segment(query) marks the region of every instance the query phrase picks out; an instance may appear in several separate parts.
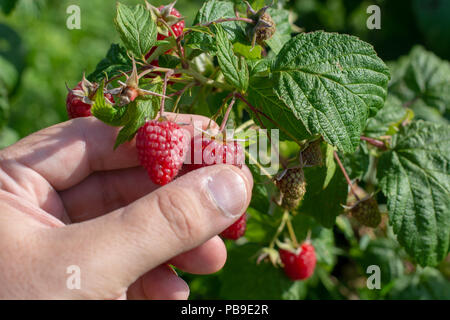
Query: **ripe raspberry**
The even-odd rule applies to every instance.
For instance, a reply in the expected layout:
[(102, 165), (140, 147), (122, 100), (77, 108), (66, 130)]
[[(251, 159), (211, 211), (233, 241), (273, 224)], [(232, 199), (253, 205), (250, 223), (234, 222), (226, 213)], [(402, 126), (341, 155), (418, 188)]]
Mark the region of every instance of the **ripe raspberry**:
[(136, 141), (136, 146), (138, 150), (141, 165), (146, 168), (151, 179), (155, 184), (164, 185), (172, 181), (182, 166), (185, 159), (188, 148), (188, 144), (187, 139), (183, 131), (176, 123), (169, 121), (164, 121), (152, 120), (145, 123), (138, 131)]
[(381, 222), (381, 214), (379, 210), (378, 203), (374, 197), (369, 197), (358, 202), (353, 206), (351, 207), (350, 211), (352, 216), (359, 222), (363, 225), (373, 228), (376, 228)]
[(322, 151), (320, 146), (321, 144), (321, 140), (317, 140), (311, 143), (310, 143), (308, 147), (301, 153), (303, 164), (303, 165), (308, 166), (322, 166), (323, 164), (323, 158)]
[[(85, 86), (83, 89), (83, 81), (80, 81), (75, 88), (69, 91), (66, 100), (66, 108), (69, 118), (72, 119), (80, 117), (87, 117), (92, 115), (91, 110), (92, 103), (90, 100), (91, 96), (95, 91), (98, 86), (95, 84), (90, 84), (90, 86)], [(114, 105), (114, 99), (111, 94), (105, 93), (104, 96)]]
[[(160, 6), (158, 9), (162, 15), (162, 19), (167, 22), (170, 26), (175, 36), (175, 37), (179, 37), (182, 33), (184, 29), (185, 25), (185, 21), (184, 20), (180, 20), (178, 19), (182, 17), (180, 13), (176, 8), (172, 7), (170, 11), (168, 10), (170, 5), (168, 6)], [(163, 40), (168, 37), (162, 34), (158, 34), (157, 36), (157, 40)], [(171, 36), (171, 34), (169, 31), (169, 36)], [(173, 22), (173, 21), (178, 21), (174, 23)]]
[(316, 256), (314, 247), (310, 243), (305, 242), (301, 246), (296, 252), (292, 252), (284, 249), (280, 249), (279, 252), (281, 260), (284, 266), (284, 270), (287, 276), (294, 281), (306, 279), (310, 277), (314, 272), (316, 264)]
[(303, 170), (302, 168), (293, 168), (288, 170), (281, 179), (276, 181), (276, 183), (281, 192), (283, 197), (283, 201), (282, 206), (288, 209), (293, 209), (297, 207), (300, 202), (303, 198), (306, 192), (306, 183)]
[(199, 135), (191, 139), (190, 160), (190, 164), (186, 165), (188, 172), (202, 167), (218, 164), (227, 164), (236, 166), (242, 168), (245, 161), (245, 158), (243, 150), (240, 144), (235, 141), (226, 142), (215, 139), (210, 139)]
[(225, 230), (220, 234), (223, 238), (231, 240), (236, 240), (240, 238), (245, 234), (246, 228), (246, 213), (244, 213), (237, 221)]

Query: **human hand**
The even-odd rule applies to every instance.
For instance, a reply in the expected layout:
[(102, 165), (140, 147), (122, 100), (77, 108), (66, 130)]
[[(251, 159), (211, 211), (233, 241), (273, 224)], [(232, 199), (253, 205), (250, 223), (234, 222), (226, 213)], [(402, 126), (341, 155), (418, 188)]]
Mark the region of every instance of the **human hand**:
[[(112, 151), (117, 130), (91, 117), (71, 120), (37, 132), (0, 152), (0, 291), (0, 299), (185, 299), (189, 296), (189, 287), (167, 264), (171, 264), (189, 273), (206, 274), (219, 270), (226, 261), (226, 249), (218, 234), (234, 222), (246, 209), (250, 201), (253, 183), (251, 174), (246, 166), (241, 170), (233, 166), (221, 165), (206, 167), (184, 175), (164, 187), (153, 185), (144, 169), (140, 167), (134, 142), (125, 144)], [(67, 268), (74, 265), (80, 268), (80, 289), (69, 289)], [(190, 122), (191, 115), (177, 115), (177, 122)], [(202, 121), (205, 128), (210, 119), (192, 116), (195, 121)], [(193, 135), (193, 126), (184, 126)]]

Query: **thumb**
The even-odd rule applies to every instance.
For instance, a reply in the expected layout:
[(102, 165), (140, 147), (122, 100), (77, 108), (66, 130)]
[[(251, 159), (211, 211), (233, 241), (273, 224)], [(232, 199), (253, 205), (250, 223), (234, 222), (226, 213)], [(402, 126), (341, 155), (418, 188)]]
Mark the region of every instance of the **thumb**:
[(85, 279), (85, 287), (81, 290), (107, 292), (119, 295), (141, 275), (180, 254), (198, 246), (227, 228), (244, 213), (250, 201), (253, 182), (250, 174), (233, 166), (217, 165), (199, 169), (184, 176), (125, 207), (93, 220), (53, 230), (52, 243), (61, 244), (58, 255), (62, 259), (78, 265)]

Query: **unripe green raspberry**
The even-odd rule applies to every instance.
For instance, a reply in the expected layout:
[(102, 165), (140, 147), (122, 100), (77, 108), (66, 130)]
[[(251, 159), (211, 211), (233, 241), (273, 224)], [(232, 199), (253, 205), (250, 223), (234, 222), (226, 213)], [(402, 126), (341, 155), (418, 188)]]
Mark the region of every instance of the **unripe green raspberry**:
[(351, 215), (359, 222), (363, 225), (373, 228), (376, 228), (381, 222), (381, 214), (379, 210), (378, 204), (374, 197), (370, 197), (357, 202), (350, 210)]
[(272, 18), (271, 17), (266, 11), (259, 19), (258, 23), (254, 29), (254, 31), (256, 35), (256, 42), (261, 45), (263, 45), (264, 41), (268, 40), (275, 34), (276, 30), (276, 25)]
[(276, 181), (276, 183), (282, 194), (283, 198), (282, 204), (285, 208), (292, 209), (298, 206), (298, 205), (303, 198), (306, 192), (306, 183), (304, 173), (302, 168), (293, 168), (287, 170), (287, 171), (282, 178)]
[(304, 165), (307, 166), (322, 166), (323, 164), (323, 157), (321, 147), (321, 139), (311, 142), (308, 147), (303, 151), (302, 152), (302, 160)]

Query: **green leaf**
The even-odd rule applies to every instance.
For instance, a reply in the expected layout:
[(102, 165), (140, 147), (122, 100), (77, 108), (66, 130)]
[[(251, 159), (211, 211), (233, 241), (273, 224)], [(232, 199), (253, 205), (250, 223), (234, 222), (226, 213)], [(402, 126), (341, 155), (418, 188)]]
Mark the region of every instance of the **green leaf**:
[(450, 63), (442, 60), (432, 53), (427, 51), (421, 46), (414, 47), (409, 56), (409, 64), (405, 72), (405, 82), (408, 87), (429, 106), (436, 108), (442, 113), (450, 110)]
[(274, 53), (278, 54), (286, 42), (290, 40), (292, 32), (291, 26), (289, 20), (289, 11), (284, 9), (277, 9), (269, 8), (267, 11), (272, 18), (276, 25), (276, 31), (274, 35), (268, 40), (266, 40), (266, 44), (271, 48)]
[(150, 50), (156, 42), (157, 30), (156, 23), (151, 19), (151, 14), (144, 6), (140, 5), (135, 6), (134, 8), (118, 3), (117, 6), (117, 11), (115, 19), (115, 26), (121, 38), (127, 49), (131, 51), (137, 58), (143, 58)]
[[(301, 205), (298, 209), (299, 212), (306, 214), (314, 218), (319, 223), (325, 227), (330, 228), (334, 226), (336, 218), (343, 210), (342, 205), (346, 203), (347, 193), (347, 184), (341, 171), (338, 169), (327, 184), (325, 183), (329, 176), (328, 169), (325, 167), (313, 167), (304, 169), (306, 182), (307, 182), (306, 193)], [(327, 165), (334, 166), (330, 161)]]
[(88, 80), (92, 81), (99, 82), (106, 77), (111, 78), (121, 73), (120, 71), (124, 72), (128, 71), (132, 69), (132, 63), (130, 59), (127, 55), (126, 49), (122, 46), (118, 44), (112, 44), (107, 53), (106, 57), (100, 61), (96, 67), (95, 71), (88, 76)]
[(285, 106), (283, 102), (277, 97), (273, 90), (273, 82), (271, 79), (264, 77), (254, 77), (251, 81), (248, 92), (248, 99), (250, 103), (272, 119), (272, 122), (264, 116), (260, 114), (258, 118), (252, 110), (248, 110), (254, 119), (256, 124), (260, 125), (259, 119), (262, 122), (264, 127), (268, 129), (280, 129), (280, 140), (302, 140), (311, 137), (301, 121), (296, 118), (291, 110)]
[(390, 151), (384, 153), (380, 159), (378, 174), (382, 190), (388, 199), (387, 204), (391, 223), (400, 243), (404, 246), (406, 250), (419, 264), (434, 266), (446, 256), (449, 250), (450, 220), (450, 126), (440, 125), (420, 121), (411, 124), (393, 137)]
[[(234, 5), (232, 2), (215, 0), (210, 0), (205, 2), (199, 11), (194, 21), (193, 25), (203, 24), (225, 18), (235, 18)], [(196, 32), (190, 34), (187, 40), (187, 45), (193, 48), (201, 49), (210, 52), (215, 52), (216, 48), (214, 38), (210, 35), (203, 33)], [(220, 24), (224, 29), (229, 40), (233, 42), (237, 41), (239, 39), (245, 39), (242, 22), (230, 21), (232, 22), (225, 22)]]
[[(145, 124), (146, 119), (154, 119), (157, 115), (160, 105), (160, 98), (155, 96), (144, 96), (138, 98), (127, 106), (127, 108), (122, 120), (123, 128), (120, 130), (116, 140), (114, 148), (116, 148), (120, 145), (124, 143), (133, 139), (138, 129)], [(162, 85), (158, 84), (152, 86), (149, 90), (155, 92), (162, 93)]]
[(125, 107), (120, 108), (116, 108), (108, 102), (104, 95), (104, 83), (102, 82), (99, 87), (94, 98), (94, 101), (91, 110), (91, 114), (106, 124), (114, 126), (118, 126), (122, 125), (122, 121), (123, 121), (122, 117), (125, 111)]
[(360, 136), (366, 124), (367, 117), (374, 115), (383, 106), (387, 93), (387, 86), (389, 79), (389, 72), (382, 60), (378, 58), (372, 46), (352, 36), (320, 32), (301, 34), (287, 42), (274, 61), (272, 68), (275, 80), (275, 90), (280, 99), (291, 109), (297, 119), (301, 120), (306, 128), (313, 134), (321, 134), (327, 142), (344, 152), (352, 153), (359, 144)]
[(216, 36), (217, 44), (217, 56), (220, 67), (223, 74), (228, 83), (232, 85), (241, 92), (245, 92), (248, 88), (249, 78), (248, 68), (244, 57), (240, 57), (240, 59), (235, 55), (233, 51), (233, 47), (224, 30), (221, 26), (217, 26), (217, 32)]

